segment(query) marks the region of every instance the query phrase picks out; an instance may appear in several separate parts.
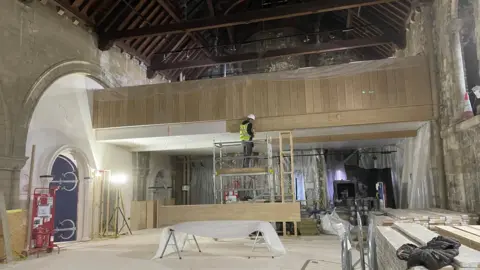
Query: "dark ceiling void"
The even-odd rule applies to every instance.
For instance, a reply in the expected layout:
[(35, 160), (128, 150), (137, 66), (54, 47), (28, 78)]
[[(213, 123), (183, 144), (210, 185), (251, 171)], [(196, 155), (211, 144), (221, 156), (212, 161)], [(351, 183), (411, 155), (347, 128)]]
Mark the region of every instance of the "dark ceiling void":
[[(235, 72), (228, 72), (233, 75), (247, 74), (240, 69), (242, 63), (287, 56), (296, 57), (303, 55), (319, 55), (337, 51), (348, 51), (362, 56), (362, 59), (378, 59), (392, 56), (395, 48), (403, 48), (405, 44), (405, 30), (406, 22), (418, 1), (414, 0), (51, 0), (57, 7), (95, 31), (98, 38), (98, 47), (102, 50), (109, 50), (114, 45), (145, 64), (148, 69), (147, 75), (151, 78), (159, 74), (173, 81), (183, 78), (192, 80), (204, 77), (212, 70), (226, 64), (235, 68)], [(267, 44), (282, 44), (281, 39), (290, 41), (290, 45), (273, 48)], [(277, 36), (270, 38), (258, 38), (259, 33), (276, 33)], [(296, 35), (281, 34), (283, 29), (295, 29)], [(252, 53), (251, 48), (259, 48)]]

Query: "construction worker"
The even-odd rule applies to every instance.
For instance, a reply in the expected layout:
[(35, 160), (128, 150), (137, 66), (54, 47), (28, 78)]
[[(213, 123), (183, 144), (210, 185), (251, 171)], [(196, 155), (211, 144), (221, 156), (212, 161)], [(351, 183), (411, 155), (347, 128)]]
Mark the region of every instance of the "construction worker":
[(254, 133), (253, 123), (255, 119), (255, 115), (251, 114), (247, 115), (247, 119), (242, 122), (240, 126), (240, 140), (242, 141), (243, 149), (244, 160), (243, 161), (243, 166), (244, 168), (249, 167), (250, 157), (252, 154), (253, 149), (254, 145), (253, 143)]

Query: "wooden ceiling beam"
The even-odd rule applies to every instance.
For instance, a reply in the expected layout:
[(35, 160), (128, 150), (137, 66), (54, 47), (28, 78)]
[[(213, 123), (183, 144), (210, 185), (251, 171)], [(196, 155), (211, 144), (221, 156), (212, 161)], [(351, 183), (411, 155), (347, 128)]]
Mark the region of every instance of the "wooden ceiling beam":
[(189, 33), (211, 29), (227, 27), (244, 24), (248, 24), (265, 21), (282, 19), (333, 11), (385, 3), (397, 1), (395, 0), (327, 0), (297, 4), (279, 7), (227, 15), (221, 15), (213, 17), (196, 20), (186, 21), (182, 22), (175, 14), (171, 8), (165, 2), (165, 0), (156, 0), (163, 6), (168, 7), (167, 11), (174, 16), (178, 23), (144, 28), (121, 31), (112, 30), (104, 33), (101, 37), (105, 42), (112, 42), (118, 40), (142, 37), (143, 36), (160, 35), (178, 33)]
[(163, 63), (163, 57), (157, 56), (153, 56), (150, 69), (154, 71), (158, 71), (174, 69), (179, 69), (199, 67), (213, 66), (222, 64), (244, 62), (260, 60), (292, 55), (302, 55), (346, 50), (351, 49), (377, 46), (391, 42), (383, 37), (373, 37), (366, 39), (340, 40), (335, 40), (327, 43), (304, 45), (304, 46), (289, 48), (285, 48), (263, 52), (255, 52), (231, 55), (223, 56), (216, 56), (206, 59), (191, 61), (185, 61), (173, 63)]

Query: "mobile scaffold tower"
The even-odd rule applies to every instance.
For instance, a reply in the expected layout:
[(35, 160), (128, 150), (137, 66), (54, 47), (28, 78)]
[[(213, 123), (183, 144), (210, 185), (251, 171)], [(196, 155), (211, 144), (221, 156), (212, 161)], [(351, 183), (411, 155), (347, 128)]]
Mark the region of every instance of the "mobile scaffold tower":
[(272, 145), (271, 138), (266, 135), (265, 139), (253, 140), (254, 147), (254, 151), (251, 156), (243, 156), (243, 145), (241, 141), (227, 142), (214, 142), (213, 153), (213, 183), (215, 203), (229, 203), (243, 201), (267, 201), (274, 202), (275, 198), (275, 192), (273, 162)]

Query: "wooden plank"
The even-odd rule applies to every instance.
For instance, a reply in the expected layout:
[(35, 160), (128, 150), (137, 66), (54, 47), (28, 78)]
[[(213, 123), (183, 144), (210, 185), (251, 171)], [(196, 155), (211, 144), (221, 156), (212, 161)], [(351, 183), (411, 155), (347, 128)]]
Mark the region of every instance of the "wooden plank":
[[(417, 130), (406, 130), (404, 131), (397, 131), (366, 133), (343, 134), (329, 135), (321, 136), (299, 137), (294, 137), (293, 140), (295, 144), (309, 143), (320, 142), (336, 142), (340, 141), (361, 140), (387, 139), (392, 138), (401, 138), (416, 137), (417, 133)], [(277, 143), (278, 139), (272, 139), (272, 143), (275, 144)]]
[[(479, 251), (480, 249), (480, 237), (451, 226), (437, 226), (437, 229), (438, 233), (444, 236), (452, 237), (458, 240), (461, 244), (476, 250)], [(478, 256), (476, 259), (480, 261), (480, 252), (476, 252), (478, 253), (474, 253)], [(476, 267), (480, 267), (480, 262), (476, 265)]]
[(314, 100), (314, 96), (315, 88), (314, 90), (315, 85), (315, 81), (313, 80), (306, 80), (305, 83), (305, 97), (306, 105), (305, 107), (306, 113), (313, 113), (314, 111), (314, 106), (315, 102)]
[[(345, 126), (371, 124), (404, 122), (425, 121), (433, 119), (432, 105), (421, 106), (399, 107), (353, 111), (346, 111), (334, 113), (319, 113), (315, 114), (299, 115), (276, 117), (268, 117), (255, 120), (255, 129), (257, 132), (272, 131), (300, 129)], [(239, 132), (238, 120), (227, 120), (227, 132)]]
[[(436, 233), (418, 224), (410, 223), (395, 223), (393, 226), (422, 245), (426, 245), (426, 243), (439, 235)], [(477, 251), (470, 248), (466, 245), (462, 245), (459, 249), (459, 255), (454, 258), (454, 261), (457, 266), (465, 268), (475, 268), (480, 267), (480, 252)], [(440, 234), (445, 235), (440, 231), (446, 231), (457, 230), (449, 226), (436, 226)]]
[[(13, 255), (11, 237), (11, 233), (10, 226), (7, 214), (5, 199), (5, 197), (3, 191), (0, 191), (0, 222), (2, 226), (3, 242), (3, 246), (6, 259), (6, 262), (9, 263), (13, 261)], [(22, 249), (23, 247), (23, 241), (22, 243)]]
[(473, 235), (477, 237), (480, 237), (480, 230), (477, 229), (469, 226), (457, 226), (453, 227), (456, 228), (456, 229), (464, 231)]
[(130, 225), (132, 230), (142, 230), (147, 228), (147, 202), (145, 201), (132, 201), (131, 204)]
[(234, 204), (197, 205), (165, 206), (159, 206), (158, 210), (159, 226), (163, 226), (177, 224), (182, 222), (197, 221), (222, 220), (256, 220), (272, 222), (275, 221), (300, 221), (300, 204), (298, 203), (248, 203)]
[(147, 229), (156, 228), (156, 224), (157, 220), (156, 217), (157, 213), (156, 212), (157, 205), (157, 201), (153, 200), (149, 200), (147, 201), (146, 202), (146, 227)]
[(217, 172), (218, 175), (227, 174), (239, 174), (258, 173), (266, 173), (268, 172), (268, 168), (221, 168), (223, 169), (218, 169)]

